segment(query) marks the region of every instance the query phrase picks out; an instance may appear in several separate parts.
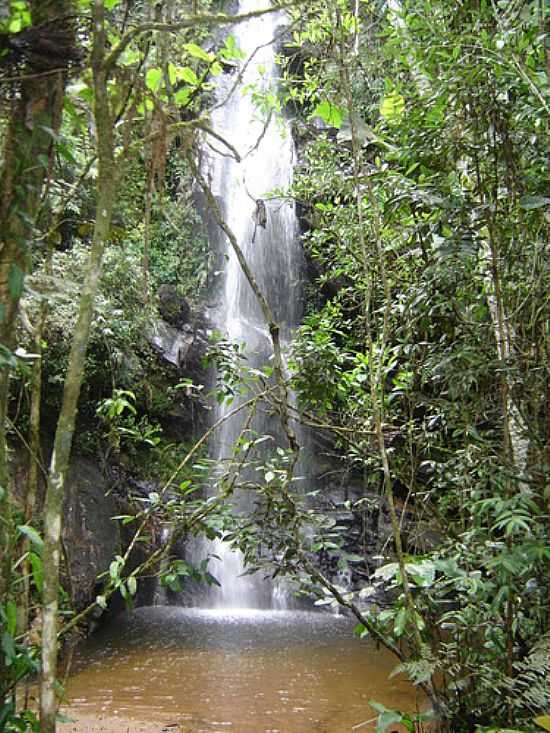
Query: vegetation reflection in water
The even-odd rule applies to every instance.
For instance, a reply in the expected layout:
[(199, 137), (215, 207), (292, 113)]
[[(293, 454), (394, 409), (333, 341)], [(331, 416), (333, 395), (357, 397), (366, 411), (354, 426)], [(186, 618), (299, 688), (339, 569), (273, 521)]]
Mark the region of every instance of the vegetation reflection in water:
[[(342, 733), (374, 717), (367, 700), (375, 699), (389, 706), (413, 711), (417, 704), (414, 689), (401, 677), (388, 678), (396, 662), (388, 653), (353, 637), (350, 619), (326, 614), (294, 611), (206, 610), (160, 607), (140, 609), (96, 635), (79, 650), (67, 690), (72, 709), (76, 712), (121, 716), (166, 724), (179, 723), (184, 730), (196, 733), (223, 731), (247, 733)], [(374, 723), (366, 723), (357, 730), (374, 731)]]

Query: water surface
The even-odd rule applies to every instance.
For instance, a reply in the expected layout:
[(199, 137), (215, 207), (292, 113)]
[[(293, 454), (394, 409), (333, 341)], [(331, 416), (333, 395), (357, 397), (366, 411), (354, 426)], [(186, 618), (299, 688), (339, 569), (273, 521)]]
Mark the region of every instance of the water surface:
[(353, 622), (343, 617), (300, 611), (219, 611), (165, 607), (140, 609), (118, 620), (86, 642), (78, 653), (67, 688), (70, 703), (77, 711), (181, 725), (189, 733), (341, 733), (345, 731), (374, 731), (375, 723), (360, 725), (374, 716), (367, 700), (375, 699), (391, 707), (412, 711), (416, 708), (415, 690), (401, 677), (387, 678), (395, 664), (394, 657), (370, 643), (353, 637)]

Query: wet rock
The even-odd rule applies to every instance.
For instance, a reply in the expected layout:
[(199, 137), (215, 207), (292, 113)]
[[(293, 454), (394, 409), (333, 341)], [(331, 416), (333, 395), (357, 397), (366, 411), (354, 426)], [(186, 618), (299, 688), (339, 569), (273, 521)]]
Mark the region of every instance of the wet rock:
[(180, 330), (163, 320), (158, 320), (151, 325), (146, 335), (149, 342), (165, 361), (179, 368), (185, 363), (192, 346), (195, 339), (193, 329)]

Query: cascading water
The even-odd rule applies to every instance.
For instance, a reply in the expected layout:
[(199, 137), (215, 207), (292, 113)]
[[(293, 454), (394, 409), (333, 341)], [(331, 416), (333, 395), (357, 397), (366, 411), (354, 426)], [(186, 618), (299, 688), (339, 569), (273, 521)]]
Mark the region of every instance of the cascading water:
[[(237, 161), (225, 149), (206, 147), (202, 170), (220, 206), (225, 221), (234, 233), (258, 284), (269, 303), (285, 341), (301, 315), (301, 287), (302, 255), (297, 235), (298, 229), (294, 204), (268, 196), (271, 191), (288, 188), (292, 178), (294, 147), (288, 124), (274, 114), (268, 123), (260, 114), (253, 99), (269, 93), (277, 79), (274, 42), (283, 20), (281, 14), (273, 12), (238, 24), (232, 31), (238, 46), (245, 56), (240, 77), (235, 84), (236, 72), (225, 75), (218, 87), (218, 105), (212, 116), (212, 128), (237, 150), (241, 159)], [(265, 366), (272, 356), (272, 343), (260, 306), (229, 243), (220, 230), (216, 246), (225, 253), (226, 263), (223, 288), (213, 319), (217, 329), (232, 342), (244, 344), (248, 366)], [(243, 576), (244, 567), (241, 554), (219, 540), (207, 549), (221, 559), (213, 570), (222, 585), (208, 601), (214, 606), (248, 608), (285, 606), (283, 596), (276, 588), (254, 576)], [(230, 459), (243, 425), (243, 417), (237, 416), (225, 421), (211, 442), (211, 455), (221, 467)], [(254, 419), (253, 428), (258, 434), (274, 433), (273, 419), (259, 413)], [(266, 6), (256, 0), (240, 0), (239, 13), (254, 11)], [(222, 406), (217, 409), (216, 420), (237, 406), (235, 401), (231, 406)], [(246, 508), (247, 498), (240, 492), (237, 510)]]
[[(72, 702), (71, 714), (111, 719), (113, 730), (142, 730), (142, 721), (153, 720), (152, 728), (204, 731), (236, 730), (240, 733), (302, 733), (309, 730), (336, 733), (346, 730), (374, 731), (374, 724), (364, 706), (371, 697), (396, 710), (418, 710), (414, 691), (400, 676), (386, 679), (395, 662), (392, 656), (352, 637), (353, 621), (321, 613), (286, 609), (280, 589), (252, 576), (243, 576), (243, 558), (227, 544), (220, 542), (188, 549), (195, 562), (215, 553), (222, 559), (212, 570), (223, 586), (207, 599), (206, 608), (168, 608), (160, 591), (156, 608), (140, 608), (87, 640), (66, 687)], [(294, 154), (291, 135), (274, 120), (264, 129), (249, 95), (242, 95), (246, 84), (270, 85), (276, 79), (272, 39), (282, 18), (272, 14), (239, 25), (233, 33), (248, 58), (259, 47), (235, 92), (213, 117), (214, 130), (239, 150), (242, 162), (210, 152), (202, 168), (214, 193), (281, 328), (283, 338), (288, 339), (300, 316), (300, 283), (301, 261), (294, 207), (267, 199), (266, 193), (290, 184)], [(227, 241), (221, 236), (211, 243), (227, 256), (223, 287), (217, 295), (215, 326), (231, 340), (245, 344), (248, 365), (265, 366), (273, 352), (262, 313)], [(209, 449), (222, 474), (243, 426), (243, 419), (232, 417), (216, 435)], [(260, 409), (253, 427), (258, 434), (271, 434), (275, 442), (284, 442), (275, 420)], [(266, 230), (253, 221), (258, 198), (266, 202)], [(219, 101), (224, 99), (236, 78), (228, 73), (220, 86)], [(240, 13), (255, 9), (261, 4), (256, 0), (241, 0)], [(246, 492), (242, 491), (236, 511), (246, 511)], [(230, 407), (219, 407), (215, 420), (237, 405), (237, 399)], [(162, 543), (171, 543), (170, 527), (162, 531)]]

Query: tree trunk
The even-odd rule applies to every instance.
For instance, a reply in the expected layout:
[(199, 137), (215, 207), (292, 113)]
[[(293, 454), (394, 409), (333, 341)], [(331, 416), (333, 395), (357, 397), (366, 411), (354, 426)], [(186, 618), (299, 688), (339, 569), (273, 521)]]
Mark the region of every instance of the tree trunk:
[[(23, 32), (28, 38), (24, 69), (14, 101), (3, 150), (3, 167), (0, 173), (0, 344), (3, 348), (0, 358), (0, 544), (5, 550), (0, 572), (0, 599), (8, 598), (10, 590), (10, 550), (11, 520), (6, 426), (10, 373), (9, 356), (15, 346), (15, 328), (17, 312), (25, 275), (29, 267), (32, 235), (45, 181), (49, 176), (55, 139), (60, 126), (67, 67), (71, 58), (75, 57), (71, 6), (71, 0), (32, 0), (30, 6), (32, 25)], [(53, 54), (46, 49), (48, 38), (53, 31), (59, 53)], [(0, 698), (3, 697), (5, 677), (3, 666), (3, 655), (0, 655)], [(12, 49), (8, 46), (2, 61), (9, 66)]]
[(83, 379), (86, 356), (94, 310), (94, 302), (99, 283), (104, 247), (109, 234), (118, 180), (113, 151), (113, 122), (107, 94), (107, 75), (104, 64), (105, 43), (104, 12), (102, 0), (96, 0), (94, 5), (92, 66), (94, 87), (94, 114), (97, 138), (98, 174), (97, 212), (92, 243), (80, 300), (78, 316), (70, 352), (61, 410), (57, 425), (48, 479), (44, 514), (45, 530), (43, 555), (44, 573), (42, 651), (42, 671), (40, 695), (40, 733), (55, 733), (57, 707), (55, 689), (58, 649), (58, 594), (61, 541), (62, 512), (65, 484), (75, 427), (78, 400)]

